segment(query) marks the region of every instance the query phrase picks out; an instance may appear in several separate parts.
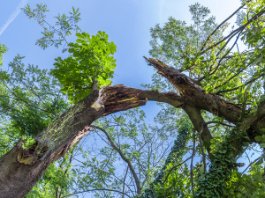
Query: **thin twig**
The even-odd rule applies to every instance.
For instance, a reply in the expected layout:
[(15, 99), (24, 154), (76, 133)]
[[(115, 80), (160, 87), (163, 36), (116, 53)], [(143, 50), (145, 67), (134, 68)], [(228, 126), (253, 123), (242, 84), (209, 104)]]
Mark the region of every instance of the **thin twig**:
[(127, 175), (129, 168), (128, 166), (127, 166), (124, 177), (123, 182), (122, 194), (123, 192), (122, 197), (123, 198), (124, 198), (125, 193), (124, 195), (125, 191), (125, 187)]
[(140, 194), (141, 192), (141, 183), (133, 166), (130, 160), (130, 159), (127, 158), (121, 150), (114, 142), (106, 130), (100, 127), (94, 125), (90, 125), (90, 127), (97, 129), (103, 132), (106, 136), (112, 148), (116, 151), (117, 151), (120, 156), (124, 162), (126, 162), (132, 175), (134, 179), (137, 191), (137, 194)]
[(204, 53), (220, 44), (224, 41), (228, 39), (232, 39), (230, 38), (233, 37), (237, 34), (242, 31), (251, 23), (263, 14), (265, 13), (265, 9), (262, 10), (256, 14), (249, 20), (244, 24), (233, 31), (229, 34), (219, 41), (210, 46), (204, 50), (201, 51), (200, 54), (204, 54)]
[(229, 16), (215, 28), (213, 32), (209, 35), (203, 44), (200, 50), (201, 51), (203, 50), (210, 38), (214, 35), (217, 30), (221, 27), (229, 20), (239, 11), (246, 5), (244, 4), (242, 5)]
[(263, 157), (261, 156), (257, 158), (253, 161), (242, 171), (241, 175), (242, 175), (254, 164)]
[(175, 165), (171, 168), (170, 169), (169, 171), (168, 169), (167, 175), (166, 175), (163, 183), (165, 183), (167, 180), (172, 171), (177, 168), (177, 167), (182, 165), (192, 158), (192, 156), (189, 157), (180, 163), (176, 165)]

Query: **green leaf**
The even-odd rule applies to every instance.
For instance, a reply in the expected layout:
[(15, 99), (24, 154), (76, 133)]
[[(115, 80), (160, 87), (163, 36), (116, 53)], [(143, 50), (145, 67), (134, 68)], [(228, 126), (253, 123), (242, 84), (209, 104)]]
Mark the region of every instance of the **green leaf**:
[(114, 58), (114, 54), (116, 51), (116, 47), (114, 43), (108, 41), (108, 35), (104, 32), (99, 32), (95, 35), (91, 36), (87, 33), (83, 32), (83, 33), (76, 33), (77, 38), (75, 43), (69, 43), (69, 56), (63, 60), (61, 57), (56, 58), (54, 64), (55, 68), (51, 71), (52, 75), (56, 77), (61, 84), (63, 92), (68, 95), (69, 100), (73, 103), (75, 103), (81, 100), (87, 96), (92, 90), (93, 84), (97, 83), (99, 88), (106, 86), (111, 84), (111, 79), (113, 76), (114, 70), (116, 66), (116, 61)]

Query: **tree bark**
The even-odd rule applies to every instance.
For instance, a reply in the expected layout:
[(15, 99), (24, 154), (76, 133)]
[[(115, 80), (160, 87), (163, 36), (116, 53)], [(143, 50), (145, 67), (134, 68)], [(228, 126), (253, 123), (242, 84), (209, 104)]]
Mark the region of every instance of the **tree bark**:
[[(23, 142), (21, 141), (17, 143), (17, 145), (0, 159), (0, 197), (5, 198), (15, 198), (24, 197), (31, 189), (40, 177), (49, 164), (65, 154), (71, 146), (80, 140), (85, 135), (90, 131), (89, 125), (94, 121), (100, 117), (116, 112), (140, 106), (146, 103), (148, 94), (152, 98), (154, 93), (125, 87), (120, 85), (117, 86), (107, 87), (99, 91), (100, 92), (95, 91), (83, 101), (74, 106), (62, 115), (42, 133), (36, 137), (36, 142), (28, 148), (23, 148)], [(161, 101), (167, 98), (162, 96)]]

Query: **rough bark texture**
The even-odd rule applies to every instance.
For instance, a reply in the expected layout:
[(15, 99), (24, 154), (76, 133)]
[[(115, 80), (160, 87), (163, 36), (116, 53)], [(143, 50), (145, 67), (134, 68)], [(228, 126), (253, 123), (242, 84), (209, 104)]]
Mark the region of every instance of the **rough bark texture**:
[(146, 103), (146, 97), (141, 96), (144, 92), (144, 91), (133, 89), (119, 85), (117, 86), (109, 87), (102, 89), (99, 93), (95, 92), (92, 94), (85, 100), (79, 103), (70, 109), (61, 116), (50, 126), (36, 138), (36, 143), (27, 149), (22, 149), (22, 142), (19, 142), (14, 148), (1, 158), (0, 163), (0, 197), (5, 198), (9, 198), (24, 197), (26, 193), (30, 190), (50, 163), (54, 161), (65, 154), (66, 151), (89, 131), (89, 125), (99, 117), (115, 112), (125, 110), (143, 105)]
[(185, 103), (198, 109), (205, 110), (214, 114), (218, 116), (223, 117), (228, 121), (234, 123), (236, 123), (240, 120), (242, 109), (236, 105), (228, 102), (219, 96), (217, 95), (209, 94), (205, 93), (203, 89), (198, 85), (197, 85), (195, 81), (185, 75), (181, 73), (176, 69), (167, 65), (160, 61), (156, 59), (149, 58), (147, 61), (158, 70), (158, 73), (165, 77), (178, 91), (182, 99)]

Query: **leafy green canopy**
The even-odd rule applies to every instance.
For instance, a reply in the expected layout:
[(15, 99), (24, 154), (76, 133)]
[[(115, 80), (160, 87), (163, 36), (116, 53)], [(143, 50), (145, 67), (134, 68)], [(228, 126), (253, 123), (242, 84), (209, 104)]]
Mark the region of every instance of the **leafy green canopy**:
[[(264, 71), (262, 64), (262, 47), (261, 49), (263, 34), (263, 22), (257, 20), (244, 28), (247, 21), (247, 16), (242, 22), (241, 26), (232, 31), (228, 36), (224, 36), (223, 32), (228, 29), (228, 24), (226, 23), (216, 29), (217, 25), (214, 17), (210, 16), (210, 10), (198, 4), (190, 5), (193, 23), (189, 25), (182, 21), (169, 17), (169, 21), (162, 26), (158, 25), (151, 29), (151, 36), (152, 36), (150, 53), (153, 57), (157, 58), (170, 65), (175, 67), (181, 71), (186, 73), (196, 81), (206, 92), (220, 95), (237, 104), (248, 103), (256, 104), (260, 97), (250, 97), (254, 95), (260, 96), (262, 93), (260, 92), (262, 84), (260, 80)], [(264, 8), (264, 3), (255, 2), (247, 4), (249, 12), (248, 17), (250, 18)], [(154, 78), (154, 88), (161, 89), (168, 85), (157, 75)], [(249, 50), (244, 51), (235, 49), (239, 40), (243, 41), (245, 44), (249, 46)], [(219, 81), (221, 75), (224, 81)], [(257, 50), (253, 50), (255, 44)], [(211, 35), (212, 31), (215, 34)]]
[(6, 134), (15, 137), (22, 135), (32, 135), (34, 136), (46, 128), (50, 122), (64, 110), (67, 105), (64, 100), (58, 89), (58, 82), (48, 74), (48, 70), (43, 70), (34, 65), (30, 65), (26, 66), (23, 62), (24, 57), (17, 55), (12, 62), (9, 63), (8, 68), (8, 72), (4, 70), (0, 70), (0, 122), (5, 124), (0, 125), (0, 133)]
[(60, 159), (55, 163), (51, 164), (45, 172), (42, 177), (38, 182), (33, 188), (30, 193), (27, 194), (26, 198), (37, 198), (35, 197), (42, 198), (62, 197), (66, 197), (68, 196), (63, 196), (70, 193), (71, 186), (74, 186), (73, 182), (74, 180), (71, 164), (73, 157), (73, 151), (70, 151), (64, 158)]
[(75, 43), (70, 43), (68, 51), (70, 56), (64, 59), (60, 57), (56, 58), (55, 67), (51, 73), (58, 79), (61, 84), (62, 88), (62, 92), (68, 95), (70, 101), (75, 103), (81, 100), (85, 97), (92, 91), (93, 87), (97, 86), (97, 89), (111, 84), (111, 79), (113, 76), (114, 70), (116, 66), (116, 61), (113, 56), (116, 51), (116, 45), (112, 42), (108, 42), (108, 35), (104, 32), (99, 31), (95, 36), (91, 36), (87, 33), (77, 33), (77, 39)]

